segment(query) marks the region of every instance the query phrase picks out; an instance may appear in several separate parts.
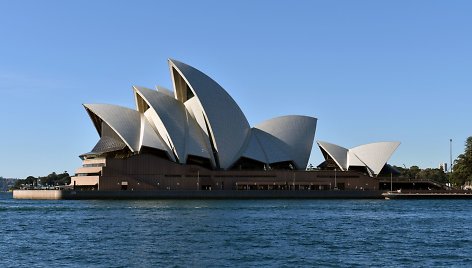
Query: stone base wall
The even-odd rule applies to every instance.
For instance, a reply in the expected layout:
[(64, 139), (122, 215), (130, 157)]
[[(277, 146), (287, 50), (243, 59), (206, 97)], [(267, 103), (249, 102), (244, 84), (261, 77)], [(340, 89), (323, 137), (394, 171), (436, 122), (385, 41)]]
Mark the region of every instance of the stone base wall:
[(13, 193), (13, 198), (16, 199), (35, 199), (52, 200), (56, 200), (63, 199), (63, 192), (65, 191), (59, 190), (14, 190)]

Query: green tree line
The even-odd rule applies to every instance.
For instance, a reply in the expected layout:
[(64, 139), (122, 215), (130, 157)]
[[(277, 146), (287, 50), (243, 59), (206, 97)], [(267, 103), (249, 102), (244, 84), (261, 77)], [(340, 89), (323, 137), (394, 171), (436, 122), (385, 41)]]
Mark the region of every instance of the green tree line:
[(23, 186), (51, 186), (66, 185), (70, 184), (71, 178), (70, 180), (70, 176), (65, 170), (63, 173), (57, 174), (54, 172), (46, 176), (38, 176), (40, 177), (29, 176), (26, 178), (17, 180), (13, 188), (15, 189), (19, 189)]
[(467, 181), (472, 181), (472, 136), (468, 137), (465, 143), (465, 148), (464, 153), (460, 154), (454, 162), (453, 171), (450, 178), (452, 183), (457, 186), (463, 185)]
[(429, 180), (444, 184), (449, 182), (449, 180), (448, 176), (444, 171), (442, 168), (431, 168), (421, 169), (417, 166), (416, 165), (409, 168), (400, 167), (396, 166), (393, 167), (396, 169), (400, 172), (400, 177), (407, 178), (411, 180)]
[(443, 169), (439, 168), (433, 168), (421, 169), (417, 166), (411, 166), (411, 168), (394, 166), (400, 173), (400, 176), (406, 178), (413, 180), (430, 180), (435, 181), (441, 183), (450, 183), (454, 186), (459, 187), (465, 184), (466, 181), (472, 181), (472, 136), (468, 137), (465, 143), (465, 148), (464, 153), (460, 154), (454, 161), (453, 166), (453, 171), (450, 173), (445, 173)]

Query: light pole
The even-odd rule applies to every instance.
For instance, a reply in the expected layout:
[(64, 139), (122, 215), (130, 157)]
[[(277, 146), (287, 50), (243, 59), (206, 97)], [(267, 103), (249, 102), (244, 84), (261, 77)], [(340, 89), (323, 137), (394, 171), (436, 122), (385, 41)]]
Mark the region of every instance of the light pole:
[(335, 167), (334, 172), (334, 189), (337, 190), (337, 178), (336, 173), (337, 169)]
[(293, 170), (293, 181), (292, 186), (293, 184), (293, 190), (295, 190), (295, 182), (296, 176), (295, 178), (295, 173)]
[(197, 170), (197, 190), (200, 190), (199, 184), (200, 184), (199, 170)]
[(451, 174), (453, 169), (452, 162), (452, 139), (450, 139), (450, 172)]

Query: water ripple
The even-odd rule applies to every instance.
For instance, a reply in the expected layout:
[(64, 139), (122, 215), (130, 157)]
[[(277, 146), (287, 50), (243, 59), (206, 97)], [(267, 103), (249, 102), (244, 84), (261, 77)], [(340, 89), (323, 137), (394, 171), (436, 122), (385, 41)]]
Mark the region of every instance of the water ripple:
[(47, 266), (68, 267), (265, 267), (384, 267), (469, 267), (472, 260), (472, 237), (468, 233), (472, 224), (469, 201), (465, 200), (422, 201), (392, 200), (214, 200), (96, 201), (92, 200), (74, 201), (47, 201), (13, 200), (10, 194), (1, 193), (0, 198), (0, 267), (43, 267)]

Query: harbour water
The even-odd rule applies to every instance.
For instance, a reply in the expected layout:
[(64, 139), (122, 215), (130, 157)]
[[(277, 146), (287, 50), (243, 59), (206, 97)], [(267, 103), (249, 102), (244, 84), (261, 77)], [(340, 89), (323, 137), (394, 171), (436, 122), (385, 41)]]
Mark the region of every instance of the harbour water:
[(0, 193), (0, 267), (256, 267), (368, 267), (472, 267), (472, 217), (470, 200), (135, 200), (67, 200), (49, 201), (12, 199), (11, 193)]

